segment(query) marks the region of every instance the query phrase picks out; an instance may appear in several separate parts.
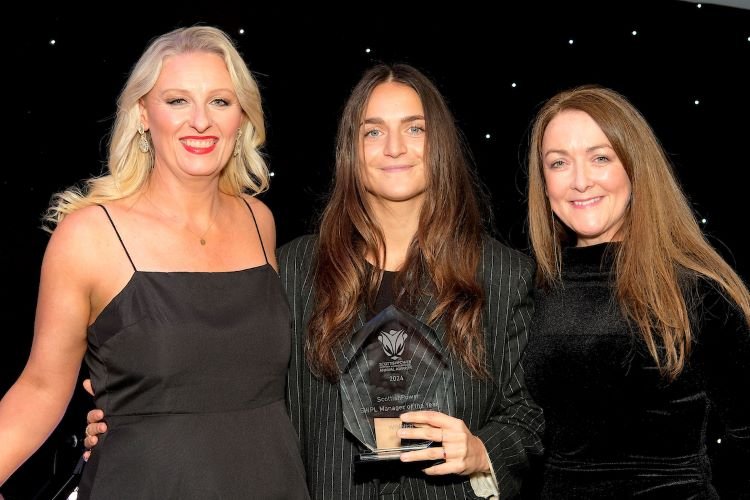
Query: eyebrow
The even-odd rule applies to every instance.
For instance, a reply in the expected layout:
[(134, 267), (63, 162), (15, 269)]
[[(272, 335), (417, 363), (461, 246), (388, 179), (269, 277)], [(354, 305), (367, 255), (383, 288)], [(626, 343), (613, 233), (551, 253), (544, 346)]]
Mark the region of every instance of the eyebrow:
[[(188, 94), (192, 92), (186, 89), (176, 88), (166, 88), (160, 90), (159, 93), (162, 94), (170, 92), (184, 93)], [(213, 94), (220, 92), (236, 93), (235, 89), (229, 88), (219, 88), (215, 89), (211, 89), (208, 93)]]
[[(600, 149), (606, 149), (615, 150), (608, 144), (601, 144), (586, 148), (586, 152), (589, 153), (595, 150)], [(554, 150), (550, 150), (545, 153), (544, 157), (554, 153), (561, 154), (568, 154), (567, 150), (560, 150), (556, 149)]]
[[(404, 117), (400, 120), (401, 123), (405, 123), (413, 121), (421, 120), (425, 120), (424, 115), (412, 115)], [(371, 118), (366, 118), (360, 126), (366, 124), (383, 124), (386, 122), (382, 118), (376, 117)]]

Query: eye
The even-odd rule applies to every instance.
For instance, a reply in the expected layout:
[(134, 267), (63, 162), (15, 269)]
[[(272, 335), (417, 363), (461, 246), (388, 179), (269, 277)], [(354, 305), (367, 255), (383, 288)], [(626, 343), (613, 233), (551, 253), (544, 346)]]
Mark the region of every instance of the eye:
[(172, 105), (178, 105), (183, 104), (187, 102), (187, 100), (183, 98), (172, 98), (166, 100), (167, 104)]
[(416, 125), (413, 125), (408, 128), (408, 132), (412, 135), (418, 135), (422, 133), (424, 133), (425, 129), (424, 127)]
[(222, 98), (216, 98), (211, 101), (211, 103), (216, 105), (220, 107), (223, 107), (230, 106), (231, 102), (227, 100)]
[(366, 130), (364, 134), (365, 137), (379, 137), (383, 134), (382, 133), (379, 129), (373, 129), (369, 130)]
[(594, 161), (596, 163), (605, 163), (609, 162), (609, 157), (602, 155), (600, 155), (596, 157), (595, 156)]
[(561, 168), (564, 164), (563, 160), (556, 160), (549, 164), (549, 168), (554, 169)]

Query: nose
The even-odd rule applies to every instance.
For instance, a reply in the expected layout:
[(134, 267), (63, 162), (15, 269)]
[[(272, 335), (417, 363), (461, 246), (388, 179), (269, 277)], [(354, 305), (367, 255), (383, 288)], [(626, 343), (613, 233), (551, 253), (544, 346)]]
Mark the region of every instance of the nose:
[(573, 168), (573, 174), (571, 182), (571, 188), (580, 192), (584, 192), (592, 186), (593, 184), (587, 165), (582, 162), (576, 162)]
[(211, 120), (210, 115), (208, 111), (205, 107), (197, 104), (194, 108), (190, 118), (190, 126), (199, 132), (203, 132), (211, 126)]
[(400, 134), (397, 133), (393, 134), (388, 134), (384, 151), (385, 155), (392, 157), (398, 157), (406, 152), (406, 146), (405, 142)]

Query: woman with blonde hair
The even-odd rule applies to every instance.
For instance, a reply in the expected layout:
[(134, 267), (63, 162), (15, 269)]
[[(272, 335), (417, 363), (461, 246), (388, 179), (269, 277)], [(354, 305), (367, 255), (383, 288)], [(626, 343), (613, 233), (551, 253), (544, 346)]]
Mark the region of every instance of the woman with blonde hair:
[(90, 372), (97, 406), (106, 412), (108, 429), (84, 469), (78, 498), (271, 498), (308, 498), (299, 447), (285, 407), (285, 384), (290, 352), (289, 312), (275, 267), (275, 231), (272, 213), (255, 196), (268, 186), (268, 171), (259, 149), (266, 139), (259, 87), (229, 37), (214, 27), (199, 26), (177, 29), (155, 39), (134, 66), (120, 96), (110, 142), (107, 174), (55, 196), (45, 220), (55, 227), (44, 255), (32, 351), (23, 373), (0, 402), (0, 484), (43, 443), (60, 420), (71, 397), (84, 356)]
[[(524, 363), (530, 392), (545, 411), (546, 427), (542, 498), (717, 498), (706, 453), (705, 431), (709, 408), (717, 410), (727, 428), (727, 439), (750, 464), (750, 298), (744, 282), (708, 242), (699, 227), (665, 153), (644, 117), (625, 97), (608, 88), (585, 86), (559, 93), (544, 104), (534, 121), (530, 140), (528, 201), (530, 238), (537, 263), (536, 309)], [(740, 487), (750, 494), (750, 479)]]

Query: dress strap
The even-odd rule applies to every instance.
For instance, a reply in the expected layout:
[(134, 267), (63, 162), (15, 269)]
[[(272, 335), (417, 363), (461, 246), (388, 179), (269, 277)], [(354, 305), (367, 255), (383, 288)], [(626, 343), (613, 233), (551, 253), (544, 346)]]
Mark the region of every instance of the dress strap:
[(102, 204), (98, 204), (104, 211), (112, 226), (125, 252), (127, 257), (130, 262), (132, 267), (133, 267), (134, 271), (138, 271), (137, 270), (128, 251), (127, 250), (121, 237), (107, 209)]
[(245, 204), (249, 210), (253, 219), (259, 239), (264, 255), (265, 260), (267, 265), (269, 263), (263, 242), (255, 216), (253, 211), (248, 202), (241, 195), (240, 198)]

